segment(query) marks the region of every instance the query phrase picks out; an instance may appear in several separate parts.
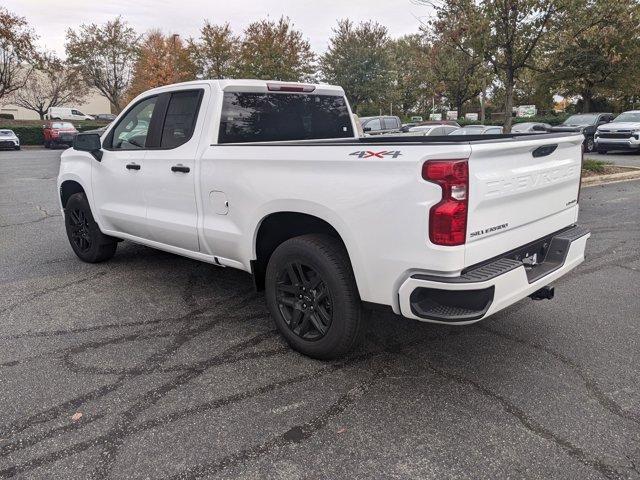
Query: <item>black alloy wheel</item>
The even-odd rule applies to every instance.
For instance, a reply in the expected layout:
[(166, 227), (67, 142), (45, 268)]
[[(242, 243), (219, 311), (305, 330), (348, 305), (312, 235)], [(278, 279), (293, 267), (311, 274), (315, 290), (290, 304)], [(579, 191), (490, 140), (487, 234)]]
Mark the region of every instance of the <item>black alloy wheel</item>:
[(279, 271), (276, 287), (276, 299), (280, 313), (289, 329), (297, 336), (308, 341), (316, 341), (324, 337), (332, 323), (333, 313), (331, 294), (325, 282), (319, 273), (310, 266), (297, 261), (285, 264), (287, 265)]
[(84, 211), (81, 209), (77, 208), (68, 212), (70, 228), (70, 239), (80, 252), (87, 252), (91, 249), (92, 243), (91, 232), (90, 234), (89, 223)]

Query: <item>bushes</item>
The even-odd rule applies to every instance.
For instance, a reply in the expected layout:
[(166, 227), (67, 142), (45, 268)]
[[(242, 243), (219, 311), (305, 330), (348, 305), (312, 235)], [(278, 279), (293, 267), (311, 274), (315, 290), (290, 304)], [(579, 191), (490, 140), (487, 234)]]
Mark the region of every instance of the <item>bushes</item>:
[[(43, 145), (44, 141), (42, 124), (44, 122), (39, 120), (37, 125), (14, 125), (0, 123), (0, 129), (11, 129), (18, 135), (21, 145)], [(92, 124), (83, 122), (82, 124), (73, 123), (78, 131), (84, 131), (96, 129), (105, 125), (103, 124)]]

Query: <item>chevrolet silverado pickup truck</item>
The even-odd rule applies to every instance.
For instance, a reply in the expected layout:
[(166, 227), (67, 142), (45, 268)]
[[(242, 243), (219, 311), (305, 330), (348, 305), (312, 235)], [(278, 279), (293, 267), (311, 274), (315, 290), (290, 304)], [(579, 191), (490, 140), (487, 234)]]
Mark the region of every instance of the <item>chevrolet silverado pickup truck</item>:
[(610, 123), (599, 126), (595, 134), (595, 148), (598, 153), (604, 154), (611, 150), (615, 150), (640, 151), (640, 110), (623, 112), (619, 115)]
[(114, 256), (119, 240), (132, 241), (218, 266), (244, 270), (252, 275), (257, 288), (264, 291), (267, 307), (279, 331), (294, 349), (313, 357), (327, 359), (346, 354), (357, 340), (365, 308), (384, 308), (411, 319), (435, 323), (465, 325), (480, 321), (524, 298), (550, 298), (553, 294), (551, 284), (582, 262), (589, 232), (577, 224), (583, 137), (579, 134), (358, 137), (350, 107), (341, 87), (254, 80), (193, 81), (154, 89), (139, 95), (103, 133), (79, 133), (72, 148), (62, 154), (58, 183), (59, 199), (71, 248), (85, 262), (102, 262)]

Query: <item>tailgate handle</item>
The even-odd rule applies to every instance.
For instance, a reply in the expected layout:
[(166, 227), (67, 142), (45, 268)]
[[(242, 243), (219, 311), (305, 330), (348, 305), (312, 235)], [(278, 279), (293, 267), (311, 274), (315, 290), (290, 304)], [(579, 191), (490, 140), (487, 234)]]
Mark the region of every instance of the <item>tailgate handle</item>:
[(554, 152), (557, 148), (558, 147), (557, 143), (552, 145), (544, 145), (537, 148), (532, 152), (533, 157), (537, 158), (547, 156)]

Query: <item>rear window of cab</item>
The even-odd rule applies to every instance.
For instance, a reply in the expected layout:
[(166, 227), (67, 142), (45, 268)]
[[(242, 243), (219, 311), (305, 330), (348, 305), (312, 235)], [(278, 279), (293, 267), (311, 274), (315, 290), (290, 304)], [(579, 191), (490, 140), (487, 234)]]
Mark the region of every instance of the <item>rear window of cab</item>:
[(347, 138), (354, 136), (349, 110), (343, 96), (309, 94), (224, 92), (218, 143), (237, 143), (318, 139)]

